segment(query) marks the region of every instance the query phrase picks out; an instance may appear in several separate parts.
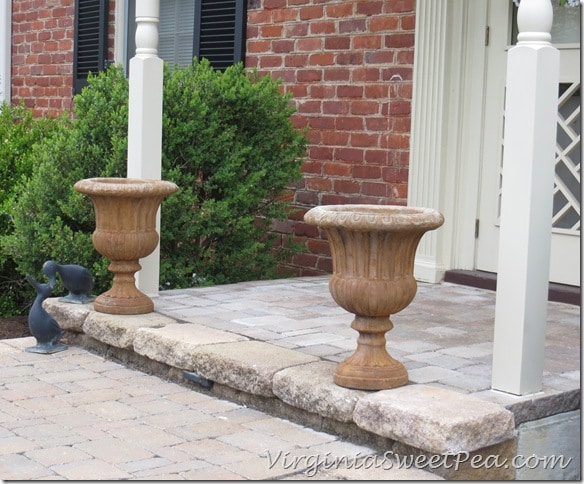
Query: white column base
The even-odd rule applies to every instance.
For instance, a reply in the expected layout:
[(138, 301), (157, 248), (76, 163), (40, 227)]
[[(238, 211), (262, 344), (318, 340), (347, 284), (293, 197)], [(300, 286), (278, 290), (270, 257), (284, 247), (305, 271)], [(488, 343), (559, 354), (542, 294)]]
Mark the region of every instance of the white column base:
[(431, 257), (417, 256), (415, 260), (414, 269), (414, 276), (417, 281), (431, 283), (438, 283), (443, 280), (446, 269), (443, 265), (437, 262), (436, 259)]

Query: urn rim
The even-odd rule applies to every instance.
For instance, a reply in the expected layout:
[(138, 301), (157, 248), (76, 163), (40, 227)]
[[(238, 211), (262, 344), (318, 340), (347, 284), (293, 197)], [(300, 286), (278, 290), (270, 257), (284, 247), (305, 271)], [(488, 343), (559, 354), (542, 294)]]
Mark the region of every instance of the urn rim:
[(391, 205), (353, 204), (345, 204), (343, 205), (325, 205), (314, 207), (307, 212), (304, 217), (305, 222), (324, 227), (343, 227), (356, 230), (382, 230), (386, 229), (397, 230), (407, 230), (418, 229), (431, 230), (439, 227), (445, 222), (442, 214), (436, 210), (431, 208)]
[(116, 196), (122, 197), (126, 196), (167, 196), (177, 191), (178, 187), (175, 183), (163, 180), (153, 179), (125, 178), (119, 177), (98, 177), (80, 180), (74, 184), (74, 189), (79, 192), (89, 195)]

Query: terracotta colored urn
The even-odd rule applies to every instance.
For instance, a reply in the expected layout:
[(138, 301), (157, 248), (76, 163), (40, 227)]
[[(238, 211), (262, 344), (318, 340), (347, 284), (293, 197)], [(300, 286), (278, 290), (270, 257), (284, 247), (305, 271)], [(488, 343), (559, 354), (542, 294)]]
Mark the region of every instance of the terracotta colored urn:
[(443, 216), (433, 209), (395, 206), (365, 205), (332, 205), (313, 208), (305, 214), (304, 221), (322, 228), (328, 236), (333, 264), (333, 274), (329, 283), (329, 289), (334, 300), (342, 307), (356, 316), (350, 326), (359, 332), (356, 352), (338, 365), (334, 374), (334, 383), (344, 387), (367, 390), (378, 390), (402, 386), (408, 382), (408, 373), (404, 366), (389, 355), (386, 349), (385, 333), (394, 327), (388, 316), (405, 309), (414, 299), (417, 289), (417, 283), (413, 276), (414, 260), (417, 247), (424, 233), (439, 227), (445, 222)]
[(94, 204), (96, 225), (92, 240), (95, 248), (99, 253), (110, 260), (108, 270), (114, 273), (113, 283), (111, 289), (97, 297), (94, 302), (95, 310), (103, 313), (114, 314), (145, 314), (153, 311), (154, 305), (149, 297), (135, 287), (135, 273), (141, 269), (139, 259), (150, 255), (158, 245), (159, 237), (156, 228), (156, 214), (163, 199), (179, 189), (175, 184), (167, 181), (124, 178), (93, 178), (79, 181), (73, 186), (75, 190), (89, 196)]

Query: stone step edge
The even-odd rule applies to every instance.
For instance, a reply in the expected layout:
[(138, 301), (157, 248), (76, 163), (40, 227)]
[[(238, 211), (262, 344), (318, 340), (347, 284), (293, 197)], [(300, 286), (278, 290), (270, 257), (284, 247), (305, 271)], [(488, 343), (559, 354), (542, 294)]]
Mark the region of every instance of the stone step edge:
[(499, 405), (441, 388), (417, 384), (413, 384), (394, 389), (372, 392), (348, 389), (335, 385), (332, 379), (335, 364), (300, 352), (192, 323), (183, 323), (157, 313), (131, 316), (106, 314), (95, 311), (92, 304), (77, 305), (61, 302), (55, 297), (45, 300), (45, 307), (66, 331), (83, 333), (104, 344), (131, 351), (169, 366), (193, 373), (201, 378), (244, 392), (262, 397), (279, 399), (287, 404), (332, 420), (354, 424), (366, 431), (425, 451), (443, 455), (471, 452), (512, 439), (515, 427), (513, 414)]

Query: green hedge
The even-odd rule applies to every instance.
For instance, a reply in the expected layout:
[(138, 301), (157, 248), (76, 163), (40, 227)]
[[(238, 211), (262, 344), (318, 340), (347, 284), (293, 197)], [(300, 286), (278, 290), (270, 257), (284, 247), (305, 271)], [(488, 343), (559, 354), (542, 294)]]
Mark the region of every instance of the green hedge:
[[(13, 208), (14, 199), (20, 195), (23, 181), (30, 177), (35, 167), (35, 162), (32, 152), (35, 145), (56, 130), (62, 120), (46, 119), (34, 119), (32, 113), (23, 104), (13, 105), (2, 103), (0, 107), (0, 240), (13, 232)], [(11, 255), (0, 248), (0, 315), (7, 315), (18, 314), (28, 302), (28, 286)]]
[[(176, 183), (180, 190), (163, 202), (161, 234), (161, 288), (178, 288), (275, 277), (280, 263), (298, 249), (294, 245), (274, 247), (275, 236), (270, 230), (273, 220), (285, 219), (287, 205), (278, 199), (288, 185), (300, 179), (300, 165), (307, 146), (306, 132), (294, 129), (291, 118), (294, 111), (289, 96), (281, 94), (278, 81), (245, 71), (242, 65), (233, 66), (222, 72), (214, 70), (205, 59), (187, 68), (164, 69), (162, 178)], [(30, 273), (42, 278), (41, 267), (45, 260), (85, 265), (97, 277), (95, 293), (107, 289), (111, 283), (111, 275), (106, 268), (108, 262), (96, 253), (91, 242), (94, 225), (93, 207), (89, 198), (72, 190), (76, 180), (94, 177), (126, 177), (128, 83), (120, 66), (113, 66), (89, 80), (89, 85), (74, 100), (74, 120), (59, 119), (51, 132), (29, 151), (35, 167), (31, 176), (17, 186), (18, 195), (12, 202), (13, 226), (2, 238), (2, 252), (13, 261), (21, 274)]]

